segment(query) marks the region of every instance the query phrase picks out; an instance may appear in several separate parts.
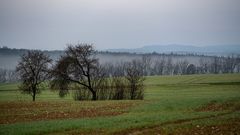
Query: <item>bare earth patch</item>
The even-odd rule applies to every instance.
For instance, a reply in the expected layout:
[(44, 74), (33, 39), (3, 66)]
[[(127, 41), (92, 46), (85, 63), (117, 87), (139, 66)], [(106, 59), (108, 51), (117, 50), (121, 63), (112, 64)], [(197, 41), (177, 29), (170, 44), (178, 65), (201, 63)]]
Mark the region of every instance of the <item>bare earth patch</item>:
[(178, 129), (173, 132), (173, 134), (184, 135), (232, 135), (236, 135), (240, 134), (240, 119), (231, 119), (233, 120), (228, 120), (230, 121), (224, 124), (218, 125), (204, 126), (196, 125), (195, 127), (191, 128)]
[(215, 101), (212, 101), (196, 109), (196, 111), (222, 111), (226, 110), (235, 111), (239, 111), (240, 109), (240, 103), (231, 101), (228, 101), (223, 103), (219, 103)]
[(204, 105), (199, 108), (196, 109), (196, 111), (222, 111), (226, 110), (224, 111), (228, 110), (235, 111), (239, 111), (240, 109), (240, 104), (235, 102), (231, 102), (231, 101), (223, 103), (219, 103), (215, 101), (213, 101), (209, 102), (210, 103)]
[(190, 119), (174, 121), (170, 122), (163, 123), (159, 125), (147, 127), (138, 128), (130, 129), (116, 133), (113, 134), (118, 135), (144, 135), (148, 134), (155, 135), (228, 135), (233, 134), (231, 135), (236, 135), (240, 134), (240, 119), (238, 118), (234, 119), (230, 119), (226, 122), (224, 124), (214, 125), (205, 125), (207, 126), (201, 125), (197, 125), (190, 127), (182, 127), (184, 128), (179, 127), (169, 131), (164, 128), (164, 126), (179, 125), (180, 125), (186, 122), (190, 122), (194, 120), (195, 119)]
[(3, 102), (1, 103), (0, 104), (0, 124), (6, 124), (20, 122), (26, 122), (44, 120), (61, 119), (65, 119), (84, 118), (89, 117), (110, 116), (114, 116), (119, 115), (125, 113), (128, 109), (134, 105), (134, 102), (119, 102), (121, 103), (116, 102), (110, 103), (104, 102), (100, 103), (94, 102), (93, 103), (89, 102), (79, 103), (81, 102), (50, 102), (52, 103), (46, 102), (34, 102), (36, 103), (28, 102)]

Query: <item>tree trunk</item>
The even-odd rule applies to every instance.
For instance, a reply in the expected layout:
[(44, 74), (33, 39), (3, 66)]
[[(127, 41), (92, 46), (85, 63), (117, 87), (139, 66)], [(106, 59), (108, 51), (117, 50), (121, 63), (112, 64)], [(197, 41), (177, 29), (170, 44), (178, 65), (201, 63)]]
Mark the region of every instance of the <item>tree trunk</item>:
[(35, 101), (36, 91), (35, 87), (33, 90), (33, 96), (32, 94), (33, 99), (33, 103)]
[(33, 101), (35, 101), (35, 94), (33, 94), (33, 95), (32, 98), (33, 96)]
[(97, 96), (95, 91), (92, 90), (92, 100), (95, 100), (93, 101), (97, 100)]

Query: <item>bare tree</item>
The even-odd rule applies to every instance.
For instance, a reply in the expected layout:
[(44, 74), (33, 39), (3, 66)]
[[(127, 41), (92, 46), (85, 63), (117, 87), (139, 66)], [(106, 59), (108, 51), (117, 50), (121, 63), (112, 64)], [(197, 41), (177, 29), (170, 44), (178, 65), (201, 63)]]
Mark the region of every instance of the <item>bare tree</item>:
[(139, 66), (142, 66), (143, 70), (143, 74), (147, 76), (148, 75), (150, 75), (152, 61), (151, 58), (151, 56), (146, 54), (142, 56), (142, 64)]
[(35, 99), (36, 94), (40, 92), (40, 84), (44, 82), (49, 76), (49, 69), (48, 71), (49, 64), (53, 61), (48, 57), (50, 56), (45, 55), (43, 52), (35, 50), (31, 50), (21, 56), (21, 60), (18, 64), (16, 68), (17, 73), (20, 75), (20, 79), (22, 80), (22, 84), (19, 86), (20, 90), (22, 90), (23, 93), (31, 94), (33, 102)]
[(130, 99), (143, 99), (143, 82), (145, 79), (143, 75), (142, 69), (140, 68), (139, 64), (141, 64), (141, 62), (136, 61), (138, 60), (134, 60), (128, 64), (127, 71), (127, 75), (124, 77), (128, 80), (130, 87)]
[(239, 73), (240, 71), (240, 55), (237, 55), (236, 60), (236, 64), (237, 62), (236, 67), (236, 72)]
[(96, 52), (91, 44), (77, 44), (76, 46), (70, 45), (66, 48), (65, 55), (61, 57), (59, 61), (57, 62), (52, 71), (53, 71), (53, 85), (60, 87), (60, 91), (68, 90), (68, 88), (69, 84), (74, 83), (78, 84), (86, 88), (92, 93), (92, 100), (97, 100), (97, 90), (93, 88), (95, 88), (95, 86), (99, 85), (100, 81), (98, 79), (103, 77), (103, 74), (102, 74), (100, 69), (98, 69), (98, 61), (99, 60), (94, 57), (95, 52)]
[(5, 69), (0, 68), (0, 82), (2, 83), (6, 82), (6, 78), (7, 70)]
[[(108, 78), (105, 77), (105, 73), (107, 72), (103, 70), (105, 70), (99, 63), (97, 66), (96, 64), (96, 68), (91, 74), (91, 85), (94, 91), (96, 96), (94, 100), (101, 100), (108, 99), (109, 94), (108, 83)], [(80, 85), (77, 83), (75, 83), (75, 87), (73, 89), (77, 90), (76, 91), (74, 97), (75, 95), (75, 100), (86, 100), (91, 99), (92, 93), (92, 91), (89, 91), (89, 88), (84, 86), (85, 85)]]
[(224, 64), (223, 68), (224, 66), (224, 72), (227, 73), (234, 73), (234, 69), (235, 69), (238, 63), (237, 64), (237, 59), (233, 54), (232, 56), (227, 56), (229, 57), (225, 58), (225, 61), (223, 62)]
[(187, 74), (187, 68), (189, 64), (190, 63), (186, 60), (181, 61), (179, 63), (180, 69), (180, 73), (183, 74)]
[(96, 97), (97, 98), (92, 100), (94, 100), (99, 99), (97, 100), (102, 99), (106, 99), (107, 95), (106, 96), (107, 92), (104, 90), (107, 90), (108, 85), (108, 81), (107, 80), (109, 79), (106, 79), (106, 72), (104, 68), (98, 63), (93, 71), (92, 71), (90, 76), (91, 85), (95, 93)]
[(219, 73), (220, 66), (219, 62), (220, 63), (219, 57), (214, 56), (212, 59), (211, 68), (212, 73), (216, 74)]
[(166, 74), (168, 75), (172, 75), (173, 73), (173, 62), (172, 57), (168, 57), (166, 64), (166, 65), (165, 69), (166, 67), (165, 71), (166, 69)]
[(205, 73), (204, 74), (209, 72), (209, 67), (210, 63), (206, 58), (202, 57), (201, 59), (200, 57), (199, 64), (199, 65), (201, 69), (201, 73)]
[(166, 66), (166, 62), (164, 57), (163, 57), (160, 59), (156, 60), (154, 64), (153, 69), (155, 71), (155, 75), (163, 75), (165, 64)]

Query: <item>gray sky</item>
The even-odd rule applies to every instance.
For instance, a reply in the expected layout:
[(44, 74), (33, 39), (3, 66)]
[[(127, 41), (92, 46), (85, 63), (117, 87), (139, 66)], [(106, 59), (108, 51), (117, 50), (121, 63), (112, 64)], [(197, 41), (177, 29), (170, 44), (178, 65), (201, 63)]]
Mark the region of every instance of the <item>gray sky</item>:
[(67, 43), (76, 43), (80, 42), (90, 43), (94, 43), (97, 49), (116, 48), (135, 48), (147, 45), (160, 44), (184, 44), (200, 46), (211, 45), (236, 44), (240, 45), (240, 0), (0, 0), (0, 46), (5, 46), (19, 48), (44, 49), (64, 49)]

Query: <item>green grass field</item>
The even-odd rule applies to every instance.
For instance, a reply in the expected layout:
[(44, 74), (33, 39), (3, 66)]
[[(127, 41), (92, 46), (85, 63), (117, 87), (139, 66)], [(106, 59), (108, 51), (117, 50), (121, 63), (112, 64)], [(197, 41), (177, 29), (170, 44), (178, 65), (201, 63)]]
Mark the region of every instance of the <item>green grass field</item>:
[(192, 134), (196, 133), (201, 134), (229, 134), (233, 133), (240, 134), (240, 74), (223, 74), (221, 75), (195, 75), (173, 76), (155, 76), (147, 77), (145, 83), (145, 95), (144, 100), (96, 101), (74, 101), (71, 94), (64, 98), (59, 98), (57, 92), (47, 90), (43, 90), (36, 98), (35, 104), (31, 100), (31, 96), (21, 94), (17, 89), (17, 84), (0, 84), (0, 134), (90, 134), (155, 134), (159, 133), (164, 134)]

